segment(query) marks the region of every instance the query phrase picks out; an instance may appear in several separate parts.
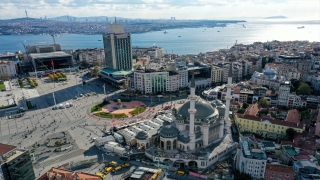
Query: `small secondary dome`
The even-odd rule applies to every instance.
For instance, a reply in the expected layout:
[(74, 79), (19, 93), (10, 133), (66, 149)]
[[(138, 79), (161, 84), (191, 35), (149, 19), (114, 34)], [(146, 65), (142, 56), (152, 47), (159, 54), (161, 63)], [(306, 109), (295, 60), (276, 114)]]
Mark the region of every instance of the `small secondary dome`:
[(176, 127), (169, 125), (165, 125), (167, 126), (163, 126), (159, 132), (159, 135), (162, 137), (166, 138), (170, 138), (177, 137), (179, 133), (179, 131)]
[(139, 140), (146, 140), (148, 138), (148, 134), (146, 133), (147, 132), (141, 131), (136, 134), (135, 138)]

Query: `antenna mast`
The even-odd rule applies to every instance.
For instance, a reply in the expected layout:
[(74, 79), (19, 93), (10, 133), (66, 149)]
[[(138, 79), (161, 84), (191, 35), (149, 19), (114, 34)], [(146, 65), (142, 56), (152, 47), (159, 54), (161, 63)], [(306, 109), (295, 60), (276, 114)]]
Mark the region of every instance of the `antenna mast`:
[(27, 11), (25, 6), (25, 10), (26, 18), (28, 18), (28, 16)]

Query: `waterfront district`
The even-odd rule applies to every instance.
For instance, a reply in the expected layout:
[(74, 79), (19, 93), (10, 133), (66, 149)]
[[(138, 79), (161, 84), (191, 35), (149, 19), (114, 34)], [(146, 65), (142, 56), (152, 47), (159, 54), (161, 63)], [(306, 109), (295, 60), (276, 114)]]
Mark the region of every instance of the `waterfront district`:
[(125, 32), (122, 24), (111, 24), (108, 34), (103, 34), (104, 49), (61, 50), (60, 44), (25, 46), (26, 53), (5, 53), (0, 55), (0, 90), (0, 117), (0, 179), (10, 180), (85, 179), (215, 179), (299, 179), (308, 180), (320, 178), (319, 155), (320, 118), (319, 107), (319, 90), (320, 42), (296, 41), (283, 42), (275, 41), (245, 45), (236, 43), (229, 49), (190, 55), (165, 54), (163, 48), (155, 46), (149, 47), (131, 47), (131, 35)]
[(147, 19), (143, 19), (107, 18), (102, 21), (100, 17), (99, 20), (91, 21), (87, 19), (82, 19), (74, 17), (66, 17), (62, 19), (57, 18), (55, 19), (39, 18), (41, 19), (26, 17), (28, 18), (21, 18), (4, 20), (0, 20), (0, 35), (5, 35), (46, 34), (61, 34), (65, 33), (72, 34), (101, 34), (109, 31), (109, 23), (124, 23), (126, 32), (133, 33), (142, 33), (154, 31), (160, 31), (165, 29), (184, 28), (191, 28), (202, 27), (204, 26), (209, 28), (220, 27), (224, 27), (228, 24), (240, 23), (241, 22), (246, 22), (242, 20), (177, 20), (173, 17), (170, 19), (153, 19), (151, 20)]

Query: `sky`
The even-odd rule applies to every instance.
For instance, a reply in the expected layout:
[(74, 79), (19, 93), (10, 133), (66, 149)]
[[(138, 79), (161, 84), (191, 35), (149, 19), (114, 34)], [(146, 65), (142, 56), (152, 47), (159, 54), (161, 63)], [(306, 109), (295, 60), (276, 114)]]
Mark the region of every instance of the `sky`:
[(320, 20), (320, 0), (0, 0), (0, 19), (7, 19), (25, 17), (25, 7), (30, 17), (38, 18), (46, 16), (49, 18), (66, 15), (78, 17), (103, 16), (114, 16), (128, 18), (156, 19), (161, 18), (169, 19), (171, 16), (177, 19), (236, 19), (259, 18), (282, 15), (287, 17), (291, 20)]

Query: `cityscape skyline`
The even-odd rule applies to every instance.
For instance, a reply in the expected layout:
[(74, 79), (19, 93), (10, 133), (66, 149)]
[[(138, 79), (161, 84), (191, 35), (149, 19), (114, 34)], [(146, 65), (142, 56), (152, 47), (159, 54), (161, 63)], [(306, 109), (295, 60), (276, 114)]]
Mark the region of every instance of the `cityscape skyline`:
[[(28, 17), (38, 18), (43, 17), (54, 17), (68, 15), (79, 17), (88, 16), (117, 16), (127, 18), (137, 18), (158, 19), (160, 18), (169, 19), (174, 16), (177, 19), (228, 19), (251, 18), (263, 18), (271, 16), (285, 16), (292, 20), (320, 20), (320, 2), (315, 0), (301, 1), (293, 0), (287, 1), (287, 0), (279, 2), (274, 0), (266, 2), (258, 0), (245, 0), (247, 1), (231, 0), (222, 2), (218, 1), (209, 1), (205, 0), (191, 1), (148, 0), (134, 1), (122, 1), (120, 2), (112, 0), (108, 1), (90, 1), (86, 2), (78, 0), (62, 1), (64, 2), (54, 1), (47, 1), (43, 0), (39, 2), (34, 1), (14, 0), (13, 1), (5, 0), (0, 3), (2, 11), (1, 19), (8, 19), (26, 17), (26, 12), (28, 13)], [(308, 11), (300, 11), (303, 9), (308, 9)]]

